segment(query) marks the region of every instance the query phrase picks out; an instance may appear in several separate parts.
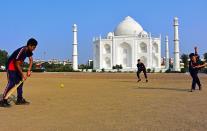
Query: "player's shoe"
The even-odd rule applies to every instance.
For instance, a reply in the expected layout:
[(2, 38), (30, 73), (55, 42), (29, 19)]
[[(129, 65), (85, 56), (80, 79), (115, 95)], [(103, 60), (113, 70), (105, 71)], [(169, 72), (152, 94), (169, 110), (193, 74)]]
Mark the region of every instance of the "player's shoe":
[(148, 80), (145, 81), (148, 82)]
[(137, 82), (140, 82), (141, 80), (142, 79), (138, 79)]
[(190, 92), (194, 92), (195, 90), (196, 89), (191, 89)]
[(202, 86), (199, 86), (199, 90), (201, 91), (202, 90)]
[(31, 103), (27, 101), (23, 98), (20, 99), (18, 98), (15, 104), (18, 105), (29, 105)]
[(1, 101), (0, 99), (0, 107), (10, 107), (11, 106), (6, 99), (2, 99)]

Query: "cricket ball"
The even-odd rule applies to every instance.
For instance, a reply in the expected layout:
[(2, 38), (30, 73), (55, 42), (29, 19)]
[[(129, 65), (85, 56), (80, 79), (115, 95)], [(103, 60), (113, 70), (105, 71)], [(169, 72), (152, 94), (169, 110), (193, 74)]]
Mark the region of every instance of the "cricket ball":
[(64, 84), (60, 84), (60, 88), (64, 88)]

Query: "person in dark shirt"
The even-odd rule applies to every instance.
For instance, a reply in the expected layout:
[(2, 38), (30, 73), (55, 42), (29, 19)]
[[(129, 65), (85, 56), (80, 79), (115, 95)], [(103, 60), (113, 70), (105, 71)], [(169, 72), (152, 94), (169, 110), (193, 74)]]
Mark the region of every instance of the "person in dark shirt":
[(189, 56), (190, 59), (189, 64), (189, 71), (192, 78), (192, 83), (191, 90), (189, 91), (193, 92), (195, 90), (196, 86), (196, 83), (199, 87), (199, 90), (202, 90), (202, 86), (199, 79), (198, 74), (199, 69), (203, 68), (207, 65), (205, 64), (199, 64), (197, 58), (198, 58), (197, 55), (196, 55), (193, 53), (192, 52)]
[(146, 72), (146, 68), (144, 64), (139, 60), (141, 59), (138, 59), (137, 62), (137, 75), (138, 81), (137, 82), (141, 81), (140, 77), (140, 73), (143, 71), (146, 81), (147, 82), (148, 82), (147, 73)]
[[(3, 94), (3, 97), (1, 101), (0, 99), (0, 106), (3, 107), (9, 107), (10, 105), (7, 101), (7, 99), (5, 98), (8, 92), (17, 84), (21, 81), (23, 81), (27, 79), (31, 74), (31, 70), (33, 62), (33, 56), (32, 58), (33, 53), (32, 53), (35, 49), (37, 45), (37, 41), (34, 39), (32, 38), (27, 41), (27, 45), (15, 50), (9, 58), (7, 62), (6, 67), (7, 73), (8, 83)], [(17, 98), (16, 105), (29, 104), (29, 102), (24, 99), (22, 95), (23, 93), (23, 82), (17, 89)], [(29, 60), (29, 67), (26, 75), (24, 74), (22, 70), (22, 66), (24, 61), (28, 56)]]

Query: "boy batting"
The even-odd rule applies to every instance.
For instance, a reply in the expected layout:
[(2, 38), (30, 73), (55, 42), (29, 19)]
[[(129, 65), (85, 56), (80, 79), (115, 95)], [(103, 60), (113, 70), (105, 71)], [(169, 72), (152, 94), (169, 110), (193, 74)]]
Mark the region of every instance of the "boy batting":
[[(7, 101), (8, 98), (6, 98), (8, 92), (17, 84), (21, 82), (21, 81), (25, 81), (31, 74), (31, 70), (33, 62), (33, 52), (35, 49), (38, 43), (34, 38), (32, 38), (28, 40), (26, 46), (21, 47), (13, 52), (11, 56), (9, 58), (6, 65), (7, 75), (8, 83), (3, 94), (3, 97), (1, 101), (0, 99), (0, 106), (3, 107), (9, 107), (10, 105)], [(15, 104), (18, 105), (22, 105), (29, 104), (29, 102), (24, 99), (23, 96), (23, 82), (18, 86), (17, 91), (17, 100)], [(24, 61), (28, 56), (29, 60), (29, 66), (28, 70), (26, 74), (24, 74), (22, 70), (22, 66)]]
[(197, 56), (199, 55), (192, 53), (188, 56), (190, 57), (189, 66), (189, 71), (192, 78), (192, 83), (191, 90), (189, 91), (193, 92), (195, 90), (196, 86), (197, 83), (198, 86), (200, 91), (201, 89), (202, 91), (202, 86), (199, 79), (198, 75), (198, 71), (202, 68), (204, 68), (207, 64), (203, 63), (201, 64), (199, 63), (197, 58), (198, 58)]

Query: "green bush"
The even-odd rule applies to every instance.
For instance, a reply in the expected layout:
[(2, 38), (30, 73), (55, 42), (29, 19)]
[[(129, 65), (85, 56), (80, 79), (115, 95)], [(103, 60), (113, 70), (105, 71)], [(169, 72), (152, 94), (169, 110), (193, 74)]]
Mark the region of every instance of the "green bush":
[(170, 73), (172, 71), (169, 69), (164, 72), (166, 73)]
[(150, 67), (149, 69), (148, 67), (147, 72), (150, 73), (151, 71)]
[[(53, 64), (46, 63), (42, 64), (42, 65), (46, 72), (73, 72), (74, 71), (71, 65), (67, 64), (66, 65), (60, 64)], [(34, 67), (33, 70), (35, 69)]]
[(44, 72), (46, 70), (42, 69), (35, 69), (31, 71), (35, 72)]
[(185, 73), (189, 70), (187, 68), (181, 68), (181, 73)]
[(6, 72), (6, 70), (1, 70), (0, 68), (0, 72)]
[(101, 72), (105, 72), (105, 69), (103, 68), (102, 67)]

